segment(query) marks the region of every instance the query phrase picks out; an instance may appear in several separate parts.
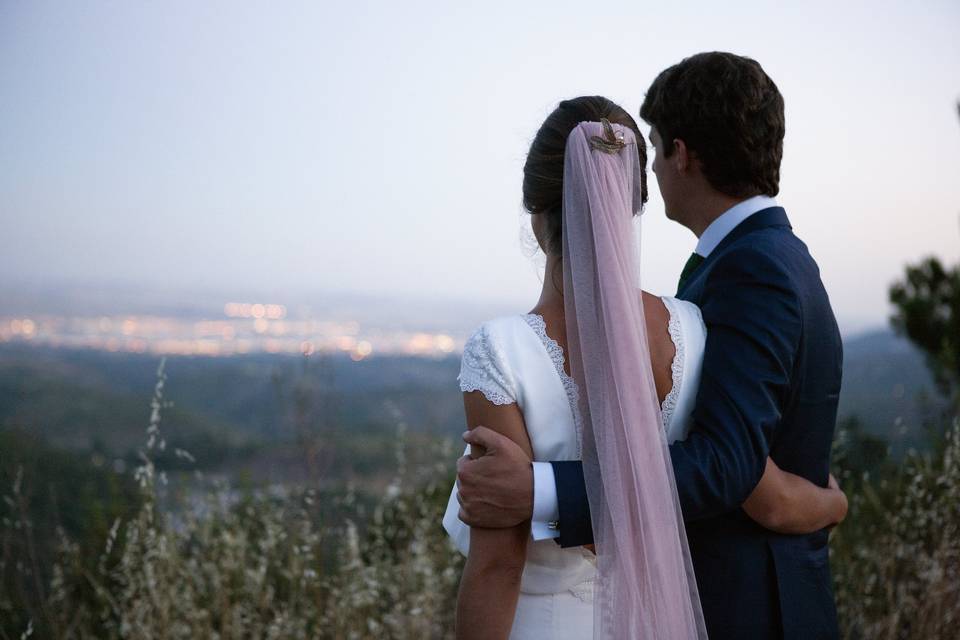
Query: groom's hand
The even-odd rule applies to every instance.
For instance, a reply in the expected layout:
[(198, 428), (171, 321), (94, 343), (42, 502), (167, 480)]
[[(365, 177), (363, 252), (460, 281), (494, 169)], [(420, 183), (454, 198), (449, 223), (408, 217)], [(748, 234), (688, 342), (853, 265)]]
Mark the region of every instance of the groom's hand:
[(478, 426), (464, 434), (463, 438), (474, 452), (481, 450), (484, 454), (478, 457), (464, 456), (457, 461), (458, 500), (460, 504), (459, 518), (471, 527), (492, 528), (513, 527), (531, 518), (533, 509), (533, 473), (530, 459), (519, 445), (509, 438), (483, 426)]
[(837, 508), (837, 512), (834, 518), (834, 523), (829, 525), (828, 529), (832, 529), (844, 520), (848, 511), (848, 500), (846, 495), (842, 490), (832, 472), (829, 476), (828, 485), (828, 489), (838, 492)]

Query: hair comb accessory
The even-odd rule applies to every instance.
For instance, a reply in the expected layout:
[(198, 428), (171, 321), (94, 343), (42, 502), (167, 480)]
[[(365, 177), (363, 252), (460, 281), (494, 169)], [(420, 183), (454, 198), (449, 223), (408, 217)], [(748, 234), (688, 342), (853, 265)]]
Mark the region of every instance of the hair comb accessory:
[(603, 137), (597, 136), (590, 136), (590, 143), (591, 147), (603, 152), (613, 154), (619, 153), (626, 145), (623, 132), (614, 130), (613, 126), (606, 118), (602, 118), (600, 122), (603, 128)]

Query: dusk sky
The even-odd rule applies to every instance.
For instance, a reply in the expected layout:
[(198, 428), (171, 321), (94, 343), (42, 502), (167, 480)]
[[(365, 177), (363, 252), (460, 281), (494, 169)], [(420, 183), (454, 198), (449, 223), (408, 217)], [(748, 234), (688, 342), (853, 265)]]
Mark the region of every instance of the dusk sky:
[[(0, 283), (113, 282), (151, 286), (390, 294), (442, 301), (472, 300), (526, 312), (539, 292), (538, 261), (524, 248), (520, 199), (521, 170), (527, 147), (540, 122), (562, 97), (605, 94), (636, 115), (645, 91), (660, 70), (698, 51), (727, 50), (759, 60), (785, 96), (787, 128), (780, 201), (818, 262), (841, 323), (847, 329), (883, 324), (888, 311), (886, 289), (907, 263), (932, 253), (952, 263), (960, 259), (960, 5), (954, 0), (907, 2), (808, 2), (786, 9), (764, 2), (642, 3), (490, 2), (480, 3), (420, 2), (33, 2), (0, 0)], [(644, 221), (642, 263), (645, 289), (670, 294), (696, 238), (667, 219), (653, 179)]]

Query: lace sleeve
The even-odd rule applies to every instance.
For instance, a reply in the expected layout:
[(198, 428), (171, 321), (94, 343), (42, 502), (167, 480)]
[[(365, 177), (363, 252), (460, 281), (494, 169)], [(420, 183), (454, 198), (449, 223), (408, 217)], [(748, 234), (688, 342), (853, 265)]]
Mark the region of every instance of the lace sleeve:
[(479, 391), (492, 403), (498, 405), (506, 405), (516, 402), (516, 395), (503, 362), (497, 355), (495, 345), (491, 339), (486, 327), (480, 327), (465, 344), (459, 377), (460, 390), (464, 392)]
[(668, 332), (675, 347), (675, 355), (671, 363), (672, 379), (672, 387), (665, 398), (661, 407), (662, 419), (665, 429), (669, 432), (677, 406), (683, 382), (685, 359), (685, 343), (680, 316), (671, 302), (664, 300), (669, 312)]

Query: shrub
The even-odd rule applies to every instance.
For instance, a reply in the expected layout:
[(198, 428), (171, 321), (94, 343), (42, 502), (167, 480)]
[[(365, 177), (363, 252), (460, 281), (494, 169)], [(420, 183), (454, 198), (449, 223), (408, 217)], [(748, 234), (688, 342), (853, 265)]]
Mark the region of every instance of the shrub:
[(844, 637), (898, 640), (956, 638), (956, 625), (960, 623), (960, 419), (955, 419), (935, 453), (911, 453), (890, 477), (862, 479), (850, 487), (850, 509), (846, 520), (837, 530), (831, 539), (831, 561), (835, 580), (838, 611)]

